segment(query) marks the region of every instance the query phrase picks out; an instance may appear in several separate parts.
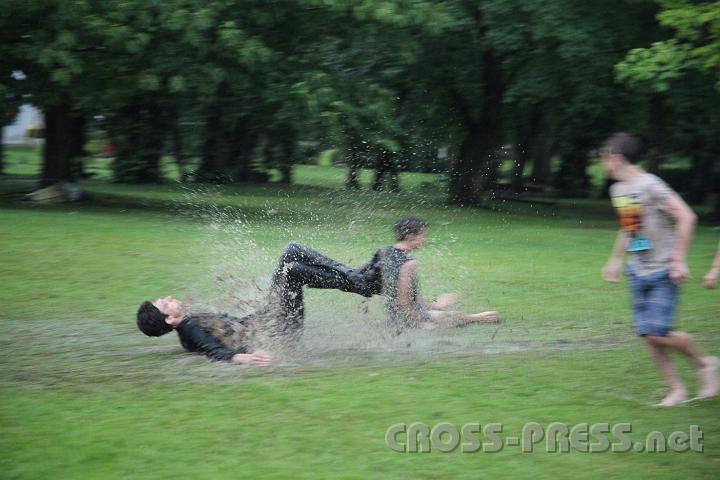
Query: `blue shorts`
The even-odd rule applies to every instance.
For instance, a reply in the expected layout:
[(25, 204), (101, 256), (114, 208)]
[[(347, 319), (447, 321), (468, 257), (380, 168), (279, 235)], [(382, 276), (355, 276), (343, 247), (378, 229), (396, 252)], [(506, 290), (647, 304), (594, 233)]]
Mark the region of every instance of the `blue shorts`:
[(626, 272), (630, 281), (635, 327), (636, 333), (641, 336), (647, 335), (665, 337), (673, 328), (674, 314), (678, 299), (679, 287), (669, 279), (669, 271), (664, 271), (644, 276), (638, 276), (630, 266)]

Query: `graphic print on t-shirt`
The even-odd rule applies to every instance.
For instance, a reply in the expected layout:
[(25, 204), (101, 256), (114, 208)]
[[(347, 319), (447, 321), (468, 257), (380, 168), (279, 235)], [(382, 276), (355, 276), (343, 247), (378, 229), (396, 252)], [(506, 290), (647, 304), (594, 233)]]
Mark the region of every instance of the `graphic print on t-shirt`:
[(628, 249), (629, 252), (637, 252), (646, 251), (652, 248), (652, 243), (641, 235), (642, 225), (643, 204), (640, 202), (637, 194), (629, 194), (627, 195), (617, 196), (612, 198), (612, 203), (618, 214), (621, 228), (630, 235), (630, 239)]

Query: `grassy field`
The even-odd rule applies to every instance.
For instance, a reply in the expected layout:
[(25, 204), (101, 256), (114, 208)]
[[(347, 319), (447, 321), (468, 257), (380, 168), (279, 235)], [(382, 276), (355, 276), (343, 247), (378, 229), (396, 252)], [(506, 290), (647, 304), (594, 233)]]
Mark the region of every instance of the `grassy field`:
[[(402, 174), (400, 195), (342, 191), (344, 169), (304, 166), (296, 168), (297, 187), (225, 187), (168, 185), (143, 187), (108, 184), (101, 179), (83, 182), (92, 202), (47, 207), (23, 203), (16, 194), (3, 194), (0, 206), (0, 323), (0, 478), (24, 479), (135, 478), (556, 478), (716, 478), (720, 467), (719, 398), (668, 410), (650, 407), (663, 393), (662, 382), (638, 339), (632, 335), (626, 285), (608, 285), (599, 280), (600, 269), (612, 245), (616, 220), (606, 202), (566, 200), (552, 206), (500, 202), (492, 209), (460, 209), (443, 204), (441, 179), (434, 175)], [(134, 325), (134, 312), (142, 300), (170, 293), (198, 305), (242, 314), (255, 301), (281, 247), (291, 239), (309, 244), (346, 263), (361, 264), (380, 246), (391, 243), (390, 225), (397, 217), (412, 213), (426, 217), (431, 223), (429, 243), (419, 254), (424, 293), (458, 292), (468, 310), (499, 309), (505, 321), (501, 326), (477, 326), (441, 332), (412, 332), (393, 339), (383, 331), (382, 301), (325, 291), (308, 291), (304, 355), (279, 359), (277, 366), (261, 370), (216, 363), (183, 352), (173, 333), (157, 340), (142, 336)], [(547, 453), (539, 445), (532, 454), (510, 445), (498, 453), (395, 453), (385, 443), (385, 432), (392, 424), (503, 423), (503, 437), (519, 436), (524, 423), (632, 423), (632, 441), (642, 441), (649, 432), (687, 431), (696, 424), (704, 431), (704, 453)], [(703, 290), (700, 281), (711, 260), (719, 233), (705, 224), (698, 229), (689, 260), (694, 277), (684, 288), (677, 326), (694, 334), (704, 350), (720, 355), (719, 292)], [(28, 188), (20, 176), (33, 173), (33, 157), (22, 160), (12, 154), (10, 175), (0, 180), (3, 193)], [(684, 359), (677, 359), (682, 373), (694, 390), (693, 373)]]

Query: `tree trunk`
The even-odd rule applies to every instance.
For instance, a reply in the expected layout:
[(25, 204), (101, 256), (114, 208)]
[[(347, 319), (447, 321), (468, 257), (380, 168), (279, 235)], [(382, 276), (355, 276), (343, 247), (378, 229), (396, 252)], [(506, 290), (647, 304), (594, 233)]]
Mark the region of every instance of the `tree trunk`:
[(223, 131), (222, 122), (222, 113), (221, 108), (216, 104), (220, 102), (213, 102), (207, 109), (205, 117), (204, 140), (202, 148), (202, 153), (201, 162), (197, 172), (197, 180), (215, 180), (222, 175), (221, 170), (221, 150), (223, 142), (222, 135)]
[(383, 179), (390, 169), (390, 154), (384, 149), (376, 155), (375, 164), (375, 173), (372, 188), (373, 191), (381, 191), (383, 184)]
[(84, 115), (78, 113), (71, 116), (69, 125), (70, 143), (70, 154), (74, 177), (79, 178), (86, 177), (84, 166), (84, 157), (88, 156), (85, 150), (86, 138), (86, 121)]
[(0, 174), (1, 176), (4, 172), (4, 145), (2, 136), (3, 132), (3, 127), (1, 123), (0, 125)]
[(281, 155), (279, 167), (281, 175), (280, 183), (291, 184), (292, 180), (292, 168), (295, 149), (295, 136), (289, 128), (285, 128), (280, 141), (281, 145)]
[(449, 185), (450, 187), (450, 198), (453, 202), (461, 205), (468, 204), (475, 204), (479, 202), (479, 192), (475, 182), (475, 167), (476, 159), (483, 159), (485, 152), (486, 154), (481, 131), (474, 125), (468, 126), (466, 136), (460, 147), (457, 158), (452, 167)]
[[(253, 154), (258, 141), (258, 135), (254, 127), (251, 117), (237, 117), (234, 124), (230, 143), (230, 147), (225, 153), (224, 163), (232, 169), (232, 178), (234, 182), (256, 181), (258, 178), (257, 172), (253, 172), (252, 165)], [(269, 143), (274, 142), (273, 135), (269, 135)]]
[(521, 192), (524, 182), (524, 172), (526, 164), (532, 155), (537, 150), (536, 146), (538, 134), (543, 116), (543, 107), (539, 104), (535, 104), (532, 109), (529, 120), (525, 123), (519, 126), (517, 135), (518, 139), (518, 149), (516, 162), (514, 166), (514, 172), (511, 182), (514, 192)]
[(184, 182), (187, 180), (188, 172), (186, 172), (186, 165), (183, 140), (179, 125), (177, 119), (173, 119), (170, 135), (170, 139), (173, 151), (173, 155), (178, 171), (178, 177), (180, 182)]
[(471, 114), (465, 98), (457, 91), (453, 92), (456, 101), (456, 105), (464, 120), (466, 135), (461, 145), (458, 157), (451, 169), (449, 185), (449, 194), (451, 202), (462, 205), (469, 204), (478, 204), (482, 202), (484, 194), (495, 185), (497, 178), (497, 161), (493, 150), (500, 145), (502, 105), (505, 86), (503, 82), (500, 58), (488, 49), (483, 55), (482, 59), (484, 67), (484, 106), (477, 121)]
[(350, 154), (350, 164), (346, 183), (346, 187), (350, 189), (358, 189), (360, 188), (358, 179), (358, 175), (360, 166), (360, 156), (358, 151), (356, 147), (352, 147)]
[(548, 183), (551, 171), (551, 161), (553, 156), (555, 145), (555, 140), (550, 132), (544, 132), (537, 148), (532, 157), (533, 167), (530, 179), (533, 185), (545, 187)]
[(240, 138), (244, 133), (244, 129), (238, 123), (242, 121), (232, 110), (228, 103), (233, 100), (228, 82), (222, 82), (218, 87), (214, 96), (207, 106), (205, 113), (205, 137), (203, 145), (201, 163), (197, 172), (197, 180), (214, 182), (245, 181), (247, 173), (247, 166), (239, 162), (237, 153), (242, 142)]
[(113, 135), (116, 147), (116, 157), (113, 165), (115, 181), (125, 183), (159, 183), (162, 179), (160, 169), (160, 163), (163, 147), (163, 142), (166, 136), (164, 118), (160, 104), (152, 93), (132, 100), (130, 104), (122, 108), (118, 113), (113, 126)]
[(398, 171), (395, 163), (393, 161), (393, 167), (389, 174), (389, 190), (394, 193), (400, 192), (399, 177)]
[(663, 141), (665, 137), (665, 114), (664, 99), (661, 93), (655, 93), (651, 98), (649, 112), (649, 123), (647, 163), (648, 172), (657, 174), (663, 158)]
[(496, 186), (498, 163), (494, 150), (498, 146), (497, 139), (500, 133), (497, 124), (483, 123), (486, 127), (482, 128), (476, 125), (469, 128), (464, 141), (461, 145), (457, 160), (453, 165), (450, 180), (450, 198), (452, 202), (461, 205), (470, 205), (481, 204), (486, 193)]
[(41, 186), (47, 186), (60, 181), (73, 181), (73, 173), (71, 153), (72, 149), (71, 120), (71, 108), (67, 102), (56, 105), (47, 106), (44, 111), (45, 117), (45, 140), (43, 148), (43, 164), (41, 176)]
[(586, 170), (588, 165), (588, 154), (590, 147), (586, 140), (580, 139), (570, 143), (566, 150), (562, 155), (562, 159), (560, 168), (555, 179), (555, 187), (565, 195), (570, 196), (587, 197), (590, 184)]
[(383, 182), (387, 183), (388, 190), (392, 192), (399, 192), (398, 168), (394, 156), (394, 154), (383, 149), (376, 157), (375, 168), (375, 176), (372, 188), (375, 191), (380, 191), (383, 187)]
[(708, 189), (711, 186), (709, 182), (712, 177), (713, 163), (713, 157), (703, 152), (699, 152), (692, 160), (690, 190), (688, 193), (688, 202), (693, 205), (702, 205), (705, 201)]
[(350, 146), (349, 159), (349, 168), (346, 183), (346, 188), (351, 189), (359, 189), (360, 187), (358, 177), (360, 168), (362, 164), (362, 159), (361, 154), (366, 153), (365, 149), (362, 142), (362, 138), (351, 127), (347, 131), (347, 139)]

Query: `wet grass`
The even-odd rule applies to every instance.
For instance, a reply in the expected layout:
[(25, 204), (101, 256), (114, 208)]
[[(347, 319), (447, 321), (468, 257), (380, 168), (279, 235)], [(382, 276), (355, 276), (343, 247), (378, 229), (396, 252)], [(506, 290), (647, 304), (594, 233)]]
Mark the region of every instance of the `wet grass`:
[[(611, 247), (616, 221), (606, 202), (561, 202), (555, 206), (500, 203), (492, 210), (446, 207), (433, 176), (403, 177), (405, 192), (400, 195), (342, 191), (343, 170), (326, 167), (303, 167), (297, 170), (299, 187), (187, 187), (177, 184), (149, 187), (113, 185), (96, 180), (83, 183), (94, 199), (88, 203), (58, 206), (33, 206), (15, 202), (16, 196), (3, 196), (0, 205), (0, 397), (0, 469), (2, 478), (394, 478), (400, 476), (419, 478), (712, 478), (720, 467), (719, 399), (680, 408), (660, 411), (647, 406), (662, 395), (662, 383), (639, 341), (632, 336), (626, 287), (601, 283), (598, 273)], [(333, 292), (308, 292), (305, 354), (264, 371), (213, 363), (183, 352), (173, 334), (154, 340), (136, 332), (132, 315), (141, 300), (168, 293), (236, 312), (269, 273), (276, 253), (290, 240), (302, 241), (352, 265), (364, 262), (376, 247), (391, 243), (391, 221), (409, 212), (427, 217), (432, 224), (429, 245), (418, 253), (425, 293), (458, 292), (469, 310), (499, 309), (506, 320), (500, 327), (470, 327), (447, 332), (415, 332), (392, 340), (382, 333), (382, 302)], [(520, 447), (507, 447), (502, 453), (399, 454), (384, 446), (385, 429), (399, 422), (504, 423), (506, 436), (517, 436), (523, 424), (632, 422), (634, 441), (652, 431), (671, 432), (699, 425), (705, 433), (705, 453), (640, 454), (522, 453)], [(695, 277), (684, 289), (678, 326), (697, 335), (702, 347), (718, 355), (720, 302), (717, 291), (702, 290), (700, 280), (711, 259), (718, 233), (700, 226), (689, 260)], [(681, 371), (693, 389), (692, 371), (681, 359)], [(17, 179), (0, 181), (3, 189)]]

